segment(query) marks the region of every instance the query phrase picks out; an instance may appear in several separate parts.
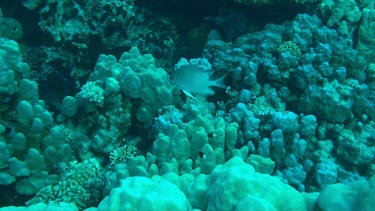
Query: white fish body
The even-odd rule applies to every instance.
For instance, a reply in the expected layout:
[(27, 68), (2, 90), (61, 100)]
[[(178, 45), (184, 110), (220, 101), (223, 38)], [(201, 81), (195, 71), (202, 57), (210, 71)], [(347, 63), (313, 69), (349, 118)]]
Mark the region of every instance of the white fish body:
[(190, 94), (210, 95), (214, 95), (215, 93), (210, 87), (214, 86), (223, 88), (227, 88), (224, 82), (225, 75), (215, 80), (210, 79), (213, 72), (210, 63), (205, 59), (191, 59), (189, 63), (186, 59), (182, 59), (175, 65), (175, 69), (172, 75), (174, 85), (188, 95), (193, 96)]

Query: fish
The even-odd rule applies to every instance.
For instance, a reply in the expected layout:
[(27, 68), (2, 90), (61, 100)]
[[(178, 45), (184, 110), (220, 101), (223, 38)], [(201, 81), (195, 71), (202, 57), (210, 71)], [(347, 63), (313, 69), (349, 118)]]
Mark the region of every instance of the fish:
[(192, 59), (188, 62), (186, 59), (182, 58), (175, 66), (174, 70), (171, 75), (172, 84), (188, 96), (194, 98), (193, 94), (208, 96), (215, 94), (214, 90), (210, 87), (218, 87), (226, 89), (228, 86), (224, 83), (226, 74), (215, 80), (211, 79), (213, 73), (212, 68), (207, 59)]

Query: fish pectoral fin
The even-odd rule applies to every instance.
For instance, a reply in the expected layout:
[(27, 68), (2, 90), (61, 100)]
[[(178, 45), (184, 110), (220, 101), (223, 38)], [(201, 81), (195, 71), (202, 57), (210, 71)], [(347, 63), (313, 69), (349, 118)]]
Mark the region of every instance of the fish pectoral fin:
[(189, 97), (192, 97), (190, 98), (196, 99), (190, 92), (182, 90), (183, 93)]

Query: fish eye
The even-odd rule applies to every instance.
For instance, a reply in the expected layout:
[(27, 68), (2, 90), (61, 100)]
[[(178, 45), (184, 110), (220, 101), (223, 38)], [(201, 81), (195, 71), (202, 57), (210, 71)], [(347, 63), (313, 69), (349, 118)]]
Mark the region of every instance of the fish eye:
[(171, 83), (175, 83), (177, 79), (175, 77), (171, 76), (169, 78)]

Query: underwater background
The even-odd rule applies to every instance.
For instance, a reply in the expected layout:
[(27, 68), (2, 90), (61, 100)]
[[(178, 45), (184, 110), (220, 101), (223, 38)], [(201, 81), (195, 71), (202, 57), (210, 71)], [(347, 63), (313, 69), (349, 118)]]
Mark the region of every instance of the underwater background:
[(375, 210), (375, 45), (375, 0), (134, 0), (0, 0), (0, 211), (27, 210), (85, 210), (89, 211), (128, 210), (150, 211), (207, 210), (217, 211), (312, 210)]

